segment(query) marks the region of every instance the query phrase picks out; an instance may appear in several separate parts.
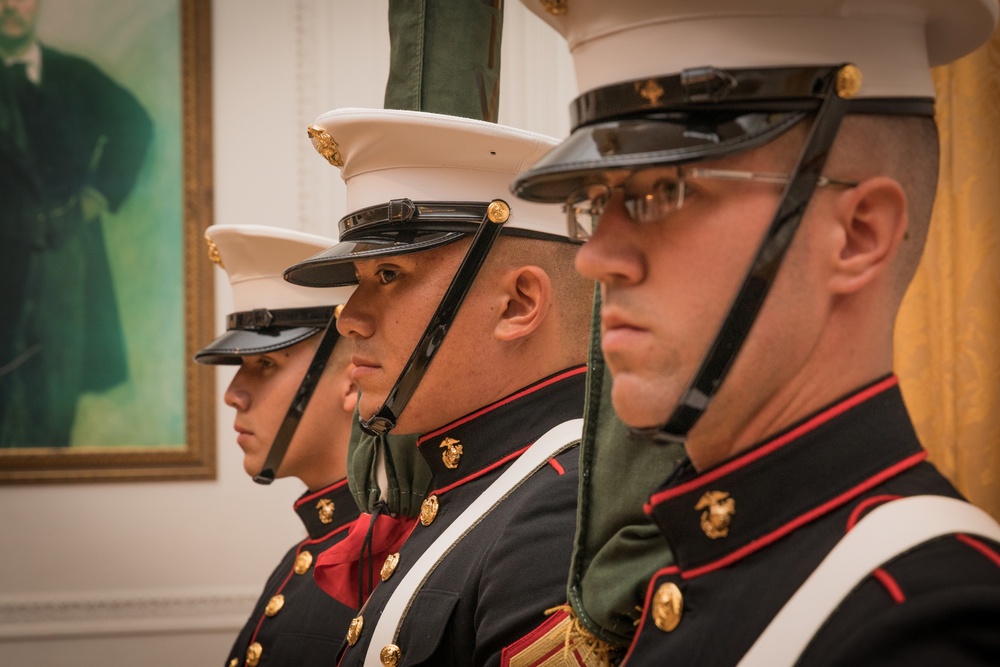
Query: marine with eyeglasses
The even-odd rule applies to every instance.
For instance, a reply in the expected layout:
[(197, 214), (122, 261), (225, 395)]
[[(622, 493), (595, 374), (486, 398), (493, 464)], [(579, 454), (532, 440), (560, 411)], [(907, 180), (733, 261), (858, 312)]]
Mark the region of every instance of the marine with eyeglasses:
[[(600, 352), (588, 365), (595, 378), (606, 364), (610, 385), (590, 390), (582, 450), (580, 508), (568, 589), (573, 618), (585, 634), (619, 649), (626, 665), (995, 665), (1000, 647), (1000, 525), (966, 501), (930, 462), (913, 429), (892, 368), (894, 317), (922, 254), (936, 188), (939, 149), (929, 66), (949, 63), (987, 41), (998, 21), (997, 0), (778, 0), (750, 3), (733, 0), (622, 0), (611, 9), (597, 0), (525, 4), (567, 38), (581, 93), (571, 106), (572, 134), (513, 183), (519, 198), (565, 205), (570, 232), (585, 241), (576, 257), (577, 271), (600, 282)], [(615, 429), (602, 401), (609, 399), (623, 428)]]

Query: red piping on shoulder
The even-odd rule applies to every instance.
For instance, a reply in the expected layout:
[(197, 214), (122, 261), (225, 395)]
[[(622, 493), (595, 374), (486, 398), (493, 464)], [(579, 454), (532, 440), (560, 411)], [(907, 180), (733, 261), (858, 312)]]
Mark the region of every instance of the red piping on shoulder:
[(955, 537), (960, 541), (978, 551), (1000, 568), (1000, 556), (992, 549), (980, 540), (964, 534), (956, 534)]
[(292, 506), (297, 509), (309, 501), (338, 489), (349, 483), (347, 477), (307, 496), (298, 499)]

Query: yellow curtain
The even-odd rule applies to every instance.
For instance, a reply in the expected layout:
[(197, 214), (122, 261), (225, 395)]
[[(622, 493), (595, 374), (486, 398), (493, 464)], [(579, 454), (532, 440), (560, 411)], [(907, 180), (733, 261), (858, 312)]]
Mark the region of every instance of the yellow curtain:
[(904, 301), (895, 332), (895, 363), (905, 398), (920, 437), (937, 467), (972, 501), (1000, 520), (1000, 31), (987, 45), (952, 65), (934, 70), (942, 150), (940, 179), (931, 229), (922, 263)]

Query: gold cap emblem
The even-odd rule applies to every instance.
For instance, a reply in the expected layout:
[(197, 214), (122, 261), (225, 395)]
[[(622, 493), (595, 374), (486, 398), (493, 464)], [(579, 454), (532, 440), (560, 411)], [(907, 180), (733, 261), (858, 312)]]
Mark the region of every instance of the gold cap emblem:
[(568, 0), (540, 0), (545, 9), (546, 12), (552, 15), (564, 15), (568, 10)]
[(434, 495), (432, 495), (423, 501), (419, 517), (420, 523), (425, 526), (429, 526), (435, 519), (438, 511), (438, 498)]
[(700, 525), (704, 533), (711, 539), (718, 539), (728, 536), (729, 529), (735, 510), (735, 499), (731, 498), (727, 492), (719, 491), (708, 491), (700, 498), (695, 508), (697, 510), (703, 510), (700, 520)]
[(381, 663), (386, 667), (396, 667), (401, 660), (401, 651), (397, 645), (389, 644), (382, 648), (379, 655)]
[(239, 659), (235, 657), (229, 661), (228, 666), (229, 667), (238, 667), (239, 663)]
[(656, 106), (660, 98), (664, 95), (665, 91), (655, 80), (650, 79), (640, 86), (637, 81), (635, 87), (640, 96), (644, 99), (648, 101), (650, 106)]
[(253, 642), (248, 648), (246, 654), (246, 664), (250, 667), (257, 667), (261, 658), (263, 651), (262, 645), (258, 642)]
[(268, 602), (265, 608), (265, 615), (269, 617), (273, 617), (283, 608), (285, 600), (284, 596), (281, 594), (275, 594)]
[(457, 439), (446, 437), (438, 447), (446, 449), (442, 453), (442, 459), (445, 466), (449, 469), (457, 469), (460, 459), (463, 453), (463, 448)]
[(349, 646), (354, 646), (360, 637), (364, 624), (364, 618), (360, 615), (354, 618), (353, 618), (349, 626), (346, 638)]
[(315, 125), (310, 125), (307, 129), (307, 134), (309, 138), (314, 140), (316, 149), (330, 164), (336, 167), (343, 167), (344, 165), (342, 158), (339, 152), (339, 146), (325, 130)]
[(844, 99), (849, 99), (855, 97), (861, 89), (863, 78), (861, 70), (856, 66), (852, 64), (847, 64), (837, 72), (835, 86), (838, 96)]
[(664, 632), (671, 632), (677, 627), (682, 617), (683, 603), (683, 596), (678, 586), (670, 581), (659, 586), (654, 594), (651, 606), (651, 611), (655, 625)]
[(332, 522), (334, 518), (335, 504), (330, 499), (324, 498), (318, 501), (316, 505), (319, 519), (323, 524), (328, 524)]
[(204, 238), (208, 248), (208, 257), (210, 261), (224, 268), (221, 257), (216, 244), (214, 242), (207, 234)]
[(396, 570), (398, 566), (400, 558), (400, 554), (397, 552), (389, 555), (384, 562), (380, 574), (381, 579), (383, 582), (388, 580)]
[(312, 554), (308, 551), (301, 551), (296, 558), (293, 569), (295, 573), (301, 575), (306, 573), (312, 564), (313, 558)]

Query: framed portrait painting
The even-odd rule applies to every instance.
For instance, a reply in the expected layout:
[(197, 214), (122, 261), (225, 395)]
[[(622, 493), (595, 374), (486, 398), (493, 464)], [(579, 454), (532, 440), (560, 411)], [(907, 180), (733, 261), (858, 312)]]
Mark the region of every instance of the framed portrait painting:
[(0, 214), (0, 299), (5, 314), (0, 322), (0, 483), (210, 478), (215, 476), (213, 372), (190, 362), (195, 348), (213, 335), (212, 265), (204, 260), (203, 232), (210, 222), (212, 200), (210, 9), (209, 0), (14, 0), (0, 8)]

